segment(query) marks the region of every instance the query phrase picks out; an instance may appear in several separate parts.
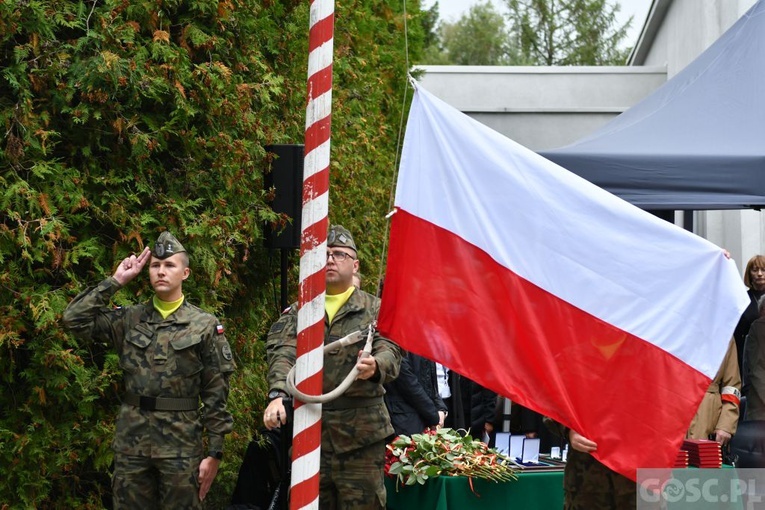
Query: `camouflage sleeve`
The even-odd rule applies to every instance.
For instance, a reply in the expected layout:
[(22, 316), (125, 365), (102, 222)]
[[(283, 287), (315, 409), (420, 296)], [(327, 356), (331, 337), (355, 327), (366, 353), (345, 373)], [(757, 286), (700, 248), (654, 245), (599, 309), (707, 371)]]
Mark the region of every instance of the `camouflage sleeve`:
[(231, 349), (224, 334), (222, 325), (212, 316), (208, 316), (211, 321), (204, 341), (202, 386), (200, 396), (204, 406), (204, 426), (207, 432), (209, 451), (223, 451), (224, 436), (233, 430), (233, 417), (226, 407), (229, 390), (229, 378), (235, 367)]
[(78, 338), (89, 340), (105, 340), (113, 343), (122, 337), (119, 330), (121, 325), (114, 319), (117, 312), (108, 308), (109, 300), (122, 287), (112, 276), (101, 282), (98, 286), (90, 288), (82, 292), (68, 305), (63, 314), (62, 321), (64, 327)]
[(268, 389), (286, 391), (286, 378), (291, 368), (295, 365), (296, 359), (297, 333), (297, 308), (295, 304), (281, 316), (273, 325), (268, 333), (266, 349), (269, 369), (268, 374)]
[[(399, 346), (375, 331), (372, 349), (372, 354), (375, 359), (377, 366), (377, 371), (370, 380), (382, 384), (390, 382), (396, 379), (399, 374), (403, 353)], [(379, 316), (380, 301), (377, 297), (370, 296), (373, 300), (368, 311), (372, 313), (367, 317), (375, 318)]]
[(372, 354), (375, 359), (377, 366), (377, 372), (374, 377), (381, 385), (395, 380), (399, 374), (402, 357), (402, 352), (400, 348), (391, 341), (375, 333), (375, 338), (373, 342)]

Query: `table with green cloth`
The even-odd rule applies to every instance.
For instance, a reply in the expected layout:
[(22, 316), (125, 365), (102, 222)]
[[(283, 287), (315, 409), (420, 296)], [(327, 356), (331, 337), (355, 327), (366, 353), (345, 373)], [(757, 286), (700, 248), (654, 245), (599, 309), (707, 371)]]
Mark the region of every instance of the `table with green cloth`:
[(386, 477), (385, 481), (387, 492), (387, 510), (467, 510), (475, 508), (490, 509), (546, 510), (563, 508), (563, 471), (559, 472), (534, 472), (519, 473), (517, 480), (497, 483), (477, 478), (472, 479), (472, 490), (468, 478), (444, 476), (429, 479), (424, 486), (417, 484), (410, 486), (397, 485), (395, 480)]

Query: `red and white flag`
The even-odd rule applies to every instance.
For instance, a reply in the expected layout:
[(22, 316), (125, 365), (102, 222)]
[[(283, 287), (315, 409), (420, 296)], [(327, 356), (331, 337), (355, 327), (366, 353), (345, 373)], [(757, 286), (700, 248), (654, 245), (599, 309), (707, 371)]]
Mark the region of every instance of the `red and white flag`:
[(411, 107), (400, 165), (379, 327), (381, 332), (404, 348), (437, 361), (492, 390), (552, 418), (598, 443), (596, 458), (614, 470), (634, 479), (637, 467), (672, 467), (688, 426), (724, 356), (737, 321), (749, 300), (734, 261), (726, 259), (720, 247), (635, 207), (484, 126), (418, 87)]

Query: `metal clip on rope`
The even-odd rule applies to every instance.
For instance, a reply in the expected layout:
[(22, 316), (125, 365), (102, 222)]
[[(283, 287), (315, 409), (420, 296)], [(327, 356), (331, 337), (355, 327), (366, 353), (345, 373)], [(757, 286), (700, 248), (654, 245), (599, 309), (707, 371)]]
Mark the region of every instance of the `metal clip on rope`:
[[(353, 368), (341, 383), (333, 390), (328, 393), (319, 395), (309, 395), (298, 390), (295, 384), (295, 366), (293, 366), (287, 376), (286, 383), (286, 391), (302, 403), (327, 403), (337, 398), (343, 394), (357, 378), (359, 372), (354, 363)], [(361, 331), (357, 331), (342, 338), (324, 346), (323, 352), (327, 352), (338, 347), (342, 348), (359, 342), (363, 337)], [(359, 358), (371, 355), (374, 332), (374, 324), (370, 324), (366, 342)]]

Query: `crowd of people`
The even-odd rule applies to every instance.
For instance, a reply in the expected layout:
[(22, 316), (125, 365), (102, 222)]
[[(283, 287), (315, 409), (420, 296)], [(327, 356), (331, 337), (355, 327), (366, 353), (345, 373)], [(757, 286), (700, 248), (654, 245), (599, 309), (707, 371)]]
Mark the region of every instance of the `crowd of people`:
[[(191, 273), (188, 251), (170, 232), (162, 232), (153, 247), (124, 259), (111, 277), (77, 295), (63, 315), (63, 325), (81, 339), (110, 341), (119, 356), (126, 391), (118, 414), (113, 448), (115, 455), (112, 485), (114, 508), (201, 508), (223, 457), (223, 437), (232, 430), (232, 418), (226, 407), (230, 375), (236, 367), (222, 325), (214, 316), (185, 301), (181, 286)], [(370, 354), (362, 354), (356, 345), (324, 353), (323, 392), (332, 391), (354, 367), (359, 374), (342, 396), (323, 405), (319, 484), (319, 499), (321, 509), (385, 509), (386, 502), (384, 475), (385, 444), (396, 435), (409, 435), (445, 427), (461, 430), (492, 445), (497, 428), (531, 437), (541, 437), (543, 452), (553, 446), (571, 446), (564, 476), (565, 508), (631, 508), (636, 504), (636, 483), (613, 471), (591, 456), (598, 444), (583, 435), (514, 403), (507, 417), (507, 399), (436, 362), (406, 351), (375, 331)], [(748, 261), (743, 275), (751, 301), (735, 330), (725, 358), (688, 430), (687, 438), (712, 439), (726, 446), (735, 434), (739, 420), (765, 420), (765, 256), (759, 254)], [(373, 327), (380, 305), (379, 298), (362, 290), (358, 251), (352, 233), (336, 224), (329, 229), (327, 239), (325, 343)], [(287, 375), (296, 363), (298, 306), (293, 303), (270, 328), (267, 340), (269, 402), (263, 414), (263, 425), (271, 431), (289, 423)], [(109, 307), (111, 298), (147, 266), (154, 295), (147, 303), (121, 308)]]

